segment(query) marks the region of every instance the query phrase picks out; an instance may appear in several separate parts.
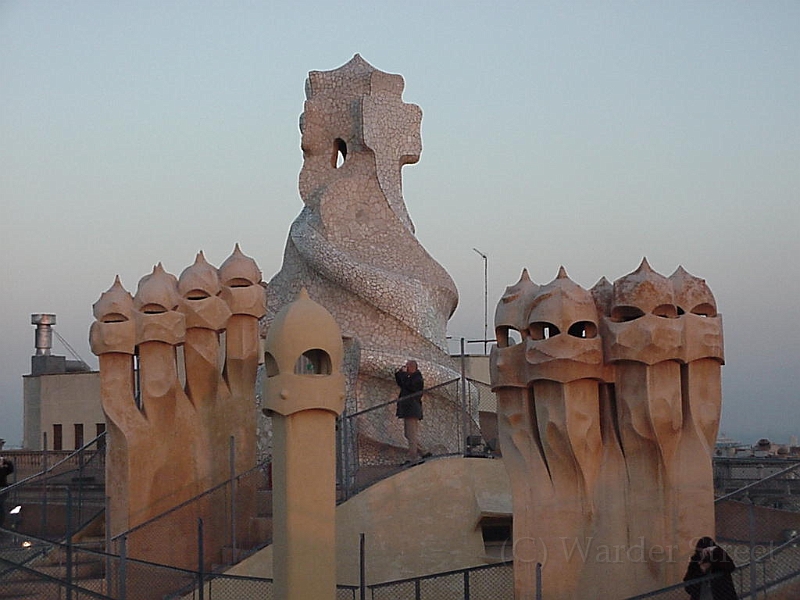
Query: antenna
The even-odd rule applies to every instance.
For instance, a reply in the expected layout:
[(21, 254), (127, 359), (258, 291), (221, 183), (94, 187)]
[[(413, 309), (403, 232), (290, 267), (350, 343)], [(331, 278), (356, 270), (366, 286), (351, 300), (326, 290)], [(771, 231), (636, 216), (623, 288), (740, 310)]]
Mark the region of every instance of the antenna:
[(79, 361), (88, 369), (90, 368), (86, 362), (74, 349), (57, 331), (53, 329), (52, 332), (55, 336), (64, 346), (67, 350), (72, 356), (74, 358)]
[(484, 264), (484, 333), (483, 338), (484, 346), (484, 354), (487, 354), (488, 320), (488, 256), (473, 246), (473, 250), (482, 257)]

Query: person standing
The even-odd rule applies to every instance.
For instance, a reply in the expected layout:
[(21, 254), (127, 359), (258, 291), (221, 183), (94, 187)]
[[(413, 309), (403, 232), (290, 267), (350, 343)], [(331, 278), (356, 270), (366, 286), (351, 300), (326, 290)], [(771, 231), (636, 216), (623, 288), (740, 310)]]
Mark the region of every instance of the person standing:
[(414, 461), (419, 457), (425, 458), (431, 455), (420, 446), (419, 437), (420, 422), (423, 418), (422, 401), (424, 386), (424, 378), (419, 369), (416, 361), (410, 360), (395, 373), (395, 379), (400, 389), (396, 412), (396, 416), (404, 420), (404, 435), (408, 442), (408, 458), (406, 463)]
[(713, 579), (687, 585), (685, 589), (692, 600), (738, 600), (731, 574), (736, 567), (728, 553), (711, 538), (706, 536), (699, 539), (684, 578), (686, 582), (707, 576), (716, 575)]
[(12, 461), (4, 457), (0, 457), (0, 527), (2, 527), (6, 516), (5, 503), (5, 494), (3, 489), (8, 486), (8, 476), (14, 472), (14, 466)]

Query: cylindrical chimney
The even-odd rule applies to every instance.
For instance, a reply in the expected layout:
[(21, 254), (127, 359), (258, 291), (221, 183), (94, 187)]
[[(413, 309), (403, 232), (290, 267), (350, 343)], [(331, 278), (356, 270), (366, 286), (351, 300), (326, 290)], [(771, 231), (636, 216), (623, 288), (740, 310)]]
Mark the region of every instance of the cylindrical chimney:
[(35, 340), (36, 356), (48, 356), (51, 354), (52, 342), (52, 325), (56, 324), (56, 314), (31, 314), (31, 324), (36, 325)]

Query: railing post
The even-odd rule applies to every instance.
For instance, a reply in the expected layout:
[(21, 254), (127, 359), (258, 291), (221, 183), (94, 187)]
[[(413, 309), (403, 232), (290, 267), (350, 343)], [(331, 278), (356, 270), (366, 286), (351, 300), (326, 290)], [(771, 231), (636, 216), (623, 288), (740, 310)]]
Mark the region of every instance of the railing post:
[(197, 533), (198, 537), (198, 595), (199, 600), (204, 600), (204, 557), (203, 534), (203, 522), (202, 518), (198, 518), (198, 529)]
[(346, 470), (346, 497), (348, 499), (354, 495), (354, 491), (358, 456), (358, 449), (356, 443), (357, 438), (355, 433), (356, 425), (355, 418), (347, 414), (342, 420), (345, 424), (344, 431), (345, 436)]
[(365, 533), (360, 533), (359, 563), (360, 591), (360, 600), (366, 600), (366, 584), (365, 545)]
[[(47, 514), (48, 486), (45, 479), (44, 491), (43, 489), (41, 512), (40, 525), (40, 536), (44, 538), (47, 530)], [(43, 473), (47, 471), (48, 463), (48, 440), (47, 433), (46, 431), (42, 433), (43, 443), (42, 468)]]
[(464, 588), (464, 600), (470, 600), (470, 589), (469, 570), (463, 570)]
[(346, 407), (341, 416), (341, 422), (342, 448), (341, 452), (343, 464), (342, 474), (344, 493), (344, 499), (346, 500), (352, 497), (354, 493), (354, 486), (357, 456), (356, 439), (353, 433), (354, 427), (354, 417), (350, 416)]
[(757, 577), (755, 554), (756, 536), (756, 528), (755, 505), (751, 497), (748, 506), (749, 543), (750, 561), (749, 560), (750, 579), (750, 598), (756, 599)]
[(461, 404), (462, 436), (463, 436), (462, 445), (462, 454), (466, 454), (468, 450), (467, 445), (468, 434), (468, 426), (467, 395), (466, 373), (465, 338), (460, 338), (460, 363), (461, 373), (460, 382)]
[(66, 573), (66, 600), (72, 600), (72, 584), (73, 580), (72, 565), (73, 561), (72, 552), (72, 498), (71, 491), (68, 485), (65, 488), (67, 494), (66, 503), (65, 537), (66, 547), (66, 559), (65, 563)]
[(120, 563), (119, 567), (117, 591), (118, 593), (118, 600), (126, 600), (127, 594), (127, 534), (124, 534), (120, 539)]
[(337, 426), (336, 430), (337, 436), (337, 486), (341, 491), (344, 500), (348, 499), (347, 488), (347, 472), (346, 435), (345, 426), (346, 421), (346, 408), (341, 415), (337, 416)]
[(77, 520), (79, 524), (83, 523), (83, 517), (82, 513), (83, 503), (84, 482), (85, 468), (84, 459), (85, 447), (78, 450), (78, 484), (77, 515), (78, 519)]
[(237, 560), (237, 523), (236, 500), (236, 472), (235, 461), (236, 457), (235, 450), (235, 438), (232, 434), (229, 439), (229, 457), (230, 479), (230, 499), (231, 531), (232, 561), (234, 564)]
[(104, 509), (105, 515), (105, 542), (106, 564), (105, 572), (106, 586), (106, 591), (107, 595), (111, 596), (112, 586), (112, 567), (111, 548), (112, 544), (111, 537), (111, 524), (110, 520), (111, 516), (110, 503), (110, 496), (105, 496), (105, 505)]
[(542, 563), (537, 562), (536, 567), (536, 600), (542, 600)]

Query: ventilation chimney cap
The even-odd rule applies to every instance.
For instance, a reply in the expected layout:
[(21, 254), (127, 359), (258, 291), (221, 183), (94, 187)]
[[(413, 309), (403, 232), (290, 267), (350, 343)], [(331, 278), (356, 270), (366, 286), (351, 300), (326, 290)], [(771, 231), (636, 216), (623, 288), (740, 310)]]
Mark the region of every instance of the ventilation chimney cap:
[(36, 325), (56, 325), (56, 314), (46, 314), (38, 313), (31, 315), (31, 324)]
[(52, 325), (56, 324), (56, 314), (44, 314), (38, 313), (31, 315), (31, 324), (36, 325), (35, 340), (36, 356), (46, 356), (50, 355), (52, 347)]

